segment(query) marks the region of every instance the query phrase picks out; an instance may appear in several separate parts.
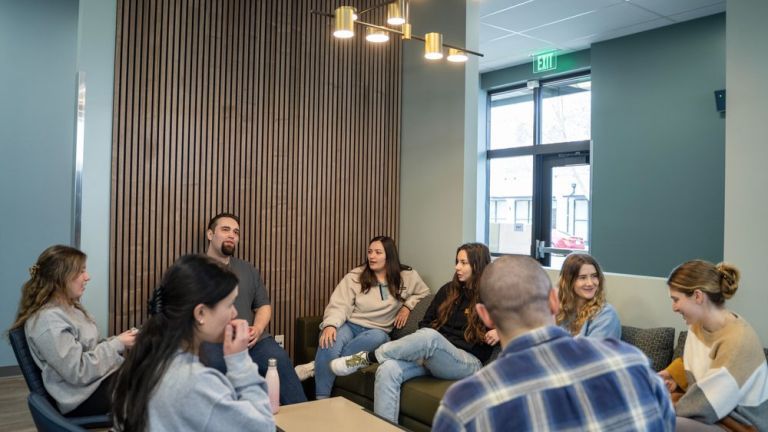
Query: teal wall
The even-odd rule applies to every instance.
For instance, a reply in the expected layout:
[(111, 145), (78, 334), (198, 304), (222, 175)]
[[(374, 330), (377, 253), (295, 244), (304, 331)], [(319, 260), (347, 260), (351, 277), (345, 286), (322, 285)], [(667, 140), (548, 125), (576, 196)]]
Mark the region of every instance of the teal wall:
[[(592, 217), (591, 234), (592, 252), (608, 272), (658, 276), (665, 276), (677, 263), (697, 257), (719, 262), (723, 255), (725, 118), (715, 111), (713, 91), (725, 88), (725, 22), (724, 13), (621, 38), (594, 44), (591, 49), (566, 56), (568, 66), (562, 72), (592, 68)], [(543, 77), (532, 73), (530, 64), (484, 73), (480, 79), (484, 90)]]
[(715, 111), (714, 91), (725, 88), (725, 20), (723, 14), (704, 18), (593, 45), (591, 52), (593, 87), (592, 103), (593, 169), (592, 235), (593, 253), (609, 272), (661, 276), (667, 275), (674, 266), (688, 259), (701, 258), (718, 262), (723, 257), (725, 118)]
[[(28, 276), (27, 270), (45, 247), (55, 243), (71, 243), (76, 77), (76, 57), (78, 2), (74, 0), (35, 0), (33, 7), (28, 0), (0, 0), (0, 121), (0, 203), (0, 281), (0, 330), (4, 331), (12, 324), (20, 295), (20, 287)], [(17, 364), (9, 345), (4, 337), (0, 345), (0, 367)]]

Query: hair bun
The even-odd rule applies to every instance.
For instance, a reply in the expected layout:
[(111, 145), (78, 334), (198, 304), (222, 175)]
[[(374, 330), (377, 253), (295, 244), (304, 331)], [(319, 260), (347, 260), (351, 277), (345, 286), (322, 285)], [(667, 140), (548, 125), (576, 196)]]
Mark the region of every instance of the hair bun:
[(715, 266), (716, 269), (720, 277), (720, 286), (722, 295), (726, 299), (730, 299), (736, 292), (739, 286), (740, 276), (740, 271), (734, 266), (725, 262), (721, 262)]

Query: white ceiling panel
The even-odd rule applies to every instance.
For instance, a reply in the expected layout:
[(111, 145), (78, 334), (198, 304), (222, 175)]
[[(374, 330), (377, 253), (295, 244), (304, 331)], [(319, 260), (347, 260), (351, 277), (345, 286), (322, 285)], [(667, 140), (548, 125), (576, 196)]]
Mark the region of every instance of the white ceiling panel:
[[(479, 27), (480, 51), (487, 55), (480, 62), (480, 71), (486, 71), (528, 62), (531, 53), (553, 48), (569, 51), (589, 48), (593, 43), (644, 31), (725, 11), (726, 0), (467, 0), (479, 7)], [(504, 35), (504, 31), (511, 31), (513, 36)], [(521, 36), (514, 32), (526, 33)]]
[(681, 22), (716, 14), (720, 13), (725, 11), (725, 2), (720, 3), (712, 5), (669, 16), (671, 19), (677, 22)]
[(481, 44), (488, 42), (501, 37), (510, 35), (512, 33), (508, 31), (500, 29), (496, 27), (481, 23), (479, 27), (479, 40)]
[(725, 9), (725, 1), (719, 0), (628, 0), (629, 3), (633, 4), (657, 13), (661, 15), (666, 16), (678, 14), (702, 7), (722, 4), (723, 12)]
[(594, 43), (654, 29), (675, 23), (667, 18), (659, 18), (659, 19), (625, 27), (604, 33), (594, 34), (585, 37), (572, 40), (563, 44), (566, 49), (574, 51), (588, 48)]
[(521, 4), (528, 3), (535, 1), (536, 0), (474, 0), (478, 5), (478, 10), (480, 17), (506, 9), (514, 7)]
[(514, 31), (522, 31), (560, 21), (577, 15), (586, 13), (621, 3), (625, 0), (536, 0), (493, 15), (481, 17), (480, 21)]
[(639, 8), (634, 7), (625, 3), (622, 3), (579, 16), (569, 20), (541, 27), (525, 33), (534, 37), (548, 40), (558, 44), (565, 45), (568, 41), (596, 34), (600, 34), (658, 19), (658, 16)]

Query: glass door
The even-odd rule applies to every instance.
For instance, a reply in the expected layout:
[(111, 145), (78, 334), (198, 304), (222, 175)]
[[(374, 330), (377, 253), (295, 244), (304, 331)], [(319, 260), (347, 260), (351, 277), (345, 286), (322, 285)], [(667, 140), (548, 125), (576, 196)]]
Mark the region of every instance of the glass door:
[(544, 265), (559, 269), (568, 254), (574, 252), (589, 252), (590, 203), (591, 195), (590, 169), (588, 152), (573, 152), (564, 154), (546, 155), (542, 161), (542, 176), (541, 229), (537, 231), (537, 238), (535, 242), (536, 256)]

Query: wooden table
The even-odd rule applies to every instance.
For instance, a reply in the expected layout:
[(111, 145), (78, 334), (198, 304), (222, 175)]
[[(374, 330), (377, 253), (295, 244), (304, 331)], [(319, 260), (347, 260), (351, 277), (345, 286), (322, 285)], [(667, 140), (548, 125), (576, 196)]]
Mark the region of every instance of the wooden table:
[(348, 431), (385, 432), (404, 431), (400, 427), (378, 417), (368, 410), (342, 397), (331, 398), (280, 407), (280, 411), (274, 417), (279, 430), (286, 432), (301, 432), (305, 431), (318, 432), (344, 432)]

